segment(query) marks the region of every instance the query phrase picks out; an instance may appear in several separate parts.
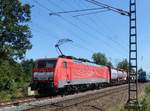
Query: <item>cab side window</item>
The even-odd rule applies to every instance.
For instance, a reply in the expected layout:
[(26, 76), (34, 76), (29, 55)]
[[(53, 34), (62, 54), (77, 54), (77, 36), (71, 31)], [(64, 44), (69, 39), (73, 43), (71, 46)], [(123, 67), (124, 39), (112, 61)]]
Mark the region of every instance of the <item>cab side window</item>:
[(67, 62), (63, 62), (63, 67), (65, 68), (69, 67), (68, 66)]

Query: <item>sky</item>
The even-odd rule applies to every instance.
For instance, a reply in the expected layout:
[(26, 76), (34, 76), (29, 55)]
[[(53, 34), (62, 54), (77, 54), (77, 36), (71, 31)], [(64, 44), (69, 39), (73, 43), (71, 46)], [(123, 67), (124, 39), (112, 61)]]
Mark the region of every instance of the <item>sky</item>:
[[(58, 53), (54, 45), (61, 39), (69, 39), (74, 42), (69, 42), (64, 44), (60, 47), (62, 51), (65, 55), (68, 55), (82, 58), (86, 58), (91, 60), (92, 54), (95, 52), (101, 52), (105, 54), (110, 61), (115, 65), (120, 61), (128, 57), (128, 52), (129, 26), (129, 19), (127, 16), (123, 16), (115, 12), (110, 11), (87, 15), (84, 16), (72, 17), (79, 14), (83, 14), (90, 13), (90, 11), (86, 12), (63, 14), (59, 16), (57, 15), (50, 16), (49, 13), (61, 11), (75, 10), (91, 8), (99, 8), (96, 5), (89, 3), (84, 0), (22, 0), (23, 3), (28, 3), (32, 6), (31, 11), (31, 21), (28, 23), (31, 29), (32, 35), (31, 42), (33, 46), (31, 50), (27, 51), (26, 59), (32, 59), (57, 57)], [(149, 23), (150, 18), (149, 9), (150, 11), (149, 3), (150, 5), (150, 0), (137, 0), (137, 20), (138, 42), (138, 67), (144, 67), (142, 68), (150, 72), (150, 48), (150, 35), (149, 31), (150, 27), (150, 21)], [(129, 4), (129, 0), (96, 0), (118, 8), (123, 9), (128, 11)]]

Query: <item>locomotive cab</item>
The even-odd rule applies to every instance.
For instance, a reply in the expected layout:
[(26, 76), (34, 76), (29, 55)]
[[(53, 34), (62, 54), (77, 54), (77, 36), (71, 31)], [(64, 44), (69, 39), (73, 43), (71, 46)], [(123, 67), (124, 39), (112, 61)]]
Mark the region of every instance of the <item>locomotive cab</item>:
[(36, 61), (35, 66), (32, 71), (32, 84), (31, 89), (34, 90), (52, 89), (54, 84), (53, 82), (54, 80), (54, 74), (57, 61), (57, 59), (40, 59)]

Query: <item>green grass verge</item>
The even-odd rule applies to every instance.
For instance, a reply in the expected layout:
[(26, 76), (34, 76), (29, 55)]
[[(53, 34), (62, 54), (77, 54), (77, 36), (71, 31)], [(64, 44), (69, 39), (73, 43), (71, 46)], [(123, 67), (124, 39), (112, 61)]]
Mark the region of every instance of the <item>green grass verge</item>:
[(150, 85), (148, 85), (147, 87), (146, 85), (145, 92), (145, 96), (143, 100), (142, 99), (141, 103), (143, 107), (143, 111), (150, 111)]

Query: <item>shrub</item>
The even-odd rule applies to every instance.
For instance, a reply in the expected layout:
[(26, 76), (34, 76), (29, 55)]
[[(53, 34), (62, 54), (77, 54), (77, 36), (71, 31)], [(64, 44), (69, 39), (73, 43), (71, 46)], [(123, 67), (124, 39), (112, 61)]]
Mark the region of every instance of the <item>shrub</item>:
[(145, 92), (146, 94), (144, 99), (143, 99), (141, 103), (143, 108), (143, 111), (150, 111), (150, 85), (148, 85), (147, 87), (146, 85)]
[(146, 85), (145, 92), (146, 94), (150, 94), (150, 85), (148, 85), (147, 87)]
[(31, 78), (31, 74), (30, 70), (26, 71), (25, 70), (22, 65), (21, 63), (17, 63), (16, 61), (10, 60), (0, 60), (0, 100), (5, 100), (3, 101), (13, 99), (19, 97), (25, 96), (26, 95), (26, 91), (27, 87), (29, 84), (31, 79), (29, 78)]

